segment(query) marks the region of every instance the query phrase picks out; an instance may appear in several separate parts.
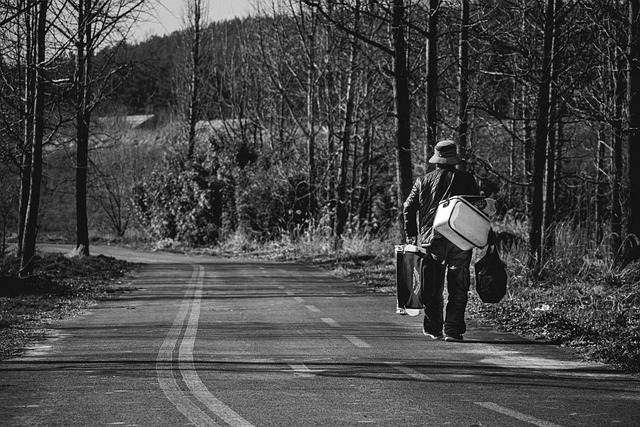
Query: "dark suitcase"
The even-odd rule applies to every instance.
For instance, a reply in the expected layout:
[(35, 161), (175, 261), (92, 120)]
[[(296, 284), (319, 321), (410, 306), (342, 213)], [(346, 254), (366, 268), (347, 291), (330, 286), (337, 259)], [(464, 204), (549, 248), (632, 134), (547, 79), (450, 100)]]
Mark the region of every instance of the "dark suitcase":
[(397, 299), (397, 306), (396, 313), (404, 315), (406, 314), (414, 316), (418, 315), (420, 309), (424, 308), (422, 300), (423, 284), (423, 268), (426, 256), (426, 252), (420, 247), (413, 245), (395, 245), (396, 259), (396, 277)]

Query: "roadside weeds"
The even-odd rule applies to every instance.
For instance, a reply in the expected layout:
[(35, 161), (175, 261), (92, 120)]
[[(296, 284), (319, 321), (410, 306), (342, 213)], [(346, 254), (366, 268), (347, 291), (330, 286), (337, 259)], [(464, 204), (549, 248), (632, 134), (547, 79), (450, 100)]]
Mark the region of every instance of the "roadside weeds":
[(24, 347), (30, 343), (45, 337), (44, 325), (74, 315), (87, 307), (95, 300), (111, 298), (132, 289), (124, 283), (126, 274), (136, 268), (135, 264), (102, 256), (92, 256), (84, 258), (67, 258), (61, 254), (45, 254), (35, 259), (35, 273), (26, 278), (18, 278), (19, 261), (14, 257), (6, 257), (0, 269), (0, 360), (19, 355)]

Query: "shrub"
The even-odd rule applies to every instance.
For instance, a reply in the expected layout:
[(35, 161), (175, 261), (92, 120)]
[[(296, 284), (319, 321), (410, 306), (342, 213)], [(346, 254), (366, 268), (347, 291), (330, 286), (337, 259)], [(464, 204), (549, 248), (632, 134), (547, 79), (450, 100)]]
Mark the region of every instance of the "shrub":
[(219, 237), (219, 232), (222, 222), (223, 191), (226, 183), (218, 178), (214, 171), (205, 164), (197, 163), (185, 167), (176, 162), (164, 161), (151, 175), (147, 181), (136, 189), (136, 203), (142, 223), (155, 239), (173, 239), (197, 245), (215, 244)]

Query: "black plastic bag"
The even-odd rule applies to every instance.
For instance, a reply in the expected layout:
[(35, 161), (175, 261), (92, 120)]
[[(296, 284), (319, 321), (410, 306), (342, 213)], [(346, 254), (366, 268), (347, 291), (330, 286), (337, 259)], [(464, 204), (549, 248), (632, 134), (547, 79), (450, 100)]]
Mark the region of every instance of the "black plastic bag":
[(476, 290), (481, 300), (486, 303), (499, 303), (506, 294), (507, 284), (507, 274), (505, 266), (501, 259), (495, 242), (490, 242), (486, 253), (475, 265)]

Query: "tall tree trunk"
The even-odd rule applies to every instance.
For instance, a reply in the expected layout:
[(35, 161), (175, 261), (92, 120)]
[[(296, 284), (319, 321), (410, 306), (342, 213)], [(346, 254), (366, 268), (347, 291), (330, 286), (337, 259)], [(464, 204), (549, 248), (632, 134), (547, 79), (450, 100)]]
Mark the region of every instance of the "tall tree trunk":
[[(351, 158), (351, 176), (350, 183), (351, 193), (349, 198), (347, 218), (355, 218), (354, 211), (358, 211), (357, 196), (359, 166), (362, 160), (359, 154), (360, 149), (359, 144), (360, 138), (356, 136), (351, 139), (353, 146)], [(353, 135), (360, 135), (360, 131), (359, 120), (354, 117), (353, 120), (354, 124)]]
[(537, 102), (538, 107), (534, 153), (533, 189), (531, 212), (530, 239), (530, 254), (529, 265), (534, 275), (538, 274), (543, 262), (542, 244), (543, 238), (544, 190), (545, 157), (546, 155), (549, 124), (550, 93), (552, 70), (552, 58), (554, 31), (555, 7), (555, 0), (547, 0), (544, 31), (544, 42), (542, 56), (542, 73)]
[[(440, 4), (441, 0), (430, 0), (429, 7), (428, 34), (427, 47), (427, 65), (426, 88), (426, 106), (427, 110), (426, 117), (427, 123), (426, 136), (427, 144), (425, 148), (425, 161), (428, 161), (432, 154), (437, 141), (437, 106), (438, 84), (438, 29)], [(429, 163), (426, 170), (429, 170)]]
[[(34, 124), (34, 114), (33, 110), (35, 95), (36, 74), (34, 57), (36, 14), (33, 8), (28, 7), (24, 14), (25, 32), (24, 100), (23, 123), (23, 142), (20, 148), (21, 156), (21, 165), (20, 176), (21, 180), (19, 208), (18, 229), (18, 257), (22, 256), (24, 232), (29, 201), (31, 174), (32, 152), (32, 148)], [(29, 0), (32, 4), (37, 0)]]
[(308, 36), (309, 43), (308, 46), (308, 51), (306, 103), (307, 129), (307, 155), (308, 177), (308, 187), (310, 194), (308, 198), (309, 204), (308, 209), (311, 214), (313, 200), (315, 200), (316, 176), (316, 156), (315, 152), (316, 146), (316, 134), (315, 113), (314, 106), (317, 98), (316, 89), (316, 51), (316, 27), (317, 13), (315, 9), (311, 8), (312, 29)]
[[(559, 98), (555, 85), (550, 85), (550, 113), (549, 122), (551, 125), (548, 131), (548, 141), (546, 169), (546, 181), (544, 219), (543, 233), (544, 239), (544, 252), (545, 256), (550, 256), (555, 245), (556, 225), (556, 195), (555, 191), (557, 187), (556, 182), (557, 178), (556, 173), (557, 131), (561, 125), (561, 116), (558, 106)], [(554, 33), (552, 45), (551, 72), (551, 81), (554, 82), (558, 80), (558, 73), (561, 67), (561, 55), (558, 48), (558, 40), (560, 36), (560, 20), (557, 16), (558, 12), (562, 7), (562, 0), (555, 0), (555, 7), (556, 15), (553, 20), (553, 29)]]
[(622, 213), (621, 196), (620, 192), (623, 172), (623, 157), (622, 152), (623, 148), (623, 105), (626, 97), (625, 64), (623, 55), (619, 54), (616, 59), (615, 84), (615, 90), (614, 107), (615, 115), (613, 123), (613, 174), (611, 208), (612, 209), (611, 230), (612, 237), (611, 244), (611, 251), (614, 255), (616, 263), (621, 261), (622, 229)]
[(627, 228), (627, 233), (640, 239), (640, 167), (637, 166), (640, 162), (640, 15), (640, 0), (629, 0), (629, 21), (630, 29), (629, 52), (629, 78), (628, 83), (629, 89), (629, 122), (628, 145), (629, 149), (628, 162), (628, 182), (629, 188)]
[[(521, 111), (523, 122), (523, 137), (524, 141), (523, 162), (524, 175), (526, 182), (533, 182), (533, 145), (534, 147), (532, 124), (529, 116), (530, 112), (529, 108), (526, 105), (527, 99), (525, 95), (527, 90), (523, 89), (523, 104), (524, 108)], [(525, 206), (527, 215), (531, 216), (532, 194), (532, 186), (527, 186), (525, 197), (526, 201)]]
[(32, 148), (32, 158), (29, 202), (26, 215), (20, 271), (22, 276), (30, 274), (33, 270), (33, 260), (35, 255), (38, 224), (38, 220), (42, 174), (42, 147), (44, 136), (44, 110), (46, 79), (44, 75), (44, 65), (46, 50), (46, 21), (48, 5), (47, 0), (40, 0), (38, 12), (36, 35), (35, 41), (36, 57), (35, 67), (36, 71), (36, 81), (34, 97), (34, 126)]
[(336, 196), (336, 218), (334, 232), (334, 236), (335, 240), (334, 247), (337, 250), (340, 246), (346, 223), (348, 218), (347, 205), (347, 186), (349, 158), (355, 101), (354, 81), (356, 69), (356, 41), (353, 39), (350, 48), (349, 68), (346, 85), (346, 92), (345, 96), (346, 100), (344, 121), (341, 136), (340, 161), (337, 191)]
[[(406, 44), (404, 30), (404, 23), (405, 9), (404, 0), (394, 0), (393, 5), (392, 31), (394, 50), (394, 90), (397, 126), (396, 131), (397, 154), (396, 158), (397, 162), (398, 202), (399, 212), (399, 225), (403, 224), (402, 209), (400, 208), (410, 193), (413, 183), (410, 136), (410, 94), (409, 90), (406, 51)], [(400, 226), (401, 232), (404, 236), (404, 227)]]
[(603, 240), (605, 233), (605, 222), (604, 222), (607, 202), (606, 199), (606, 186), (607, 174), (605, 170), (606, 146), (605, 137), (606, 133), (602, 125), (598, 132), (598, 136), (596, 158), (596, 174), (597, 172), (595, 219), (596, 239), (595, 246), (599, 245)]
[[(337, 208), (336, 191), (336, 184), (338, 180), (336, 169), (336, 159), (334, 155), (331, 155), (340, 147), (336, 147), (336, 139), (335, 135), (339, 132), (335, 129), (334, 120), (328, 120), (327, 123), (328, 130), (327, 135), (327, 152), (331, 154), (328, 159), (327, 172), (326, 177), (328, 184), (326, 187), (325, 200), (327, 201), (329, 212), (335, 212)], [(333, 76), (328, 75), (325, 87), (324, 95), (327, 100), (331, 100), (331, 94), (335, 93), (336, 86)], [(335, 222), (336, 214), (331, 214), (330, 219), (331, 231), (335, 230)]]
[[(25, 144), (22, 148), (21, 161), (20, 180), (21, 184), (20, 189), (19, 213), (18, 224), (18, 249), (17, 256), (21, 257), (24, 244), (24, 233), (29, 200), (31, 176), (32, 151), (31, 142), (27, 145)], [(29, 119), (25, 123), (28, 127), (25, 131), (25, 142), (29, 138), (28, 142), (33, 140), (32, 130), (33, 128), (33, 120)], [(26, 98), (33, 100), (33, 96), (30, 98)]]
[(461, 27), (459, 45), (459, 61), (458, 92), (458, 141), (462, 158), (466, 160), (466, 156), (468, 145), (468, 102), (469, 54), (469, 31), (470, 19), (469, 14), (470, 4), (469, 0), (461, 0)]
[(372, 163), (371, 158), (372, 152), (371, 148), (372, 144), (372, 136), (373, 132), (371, 130), (372, 124), (366, 123), (366, 128), (363, 137), (363, 143), (362, 156), (363, 160), (362, 167), (362, 171), (359, 184), (359, 201), (360, 201), (358, 217), (360, 226), (369, 222), (371, 214), (371, 191), (370, 187)]
[(187, 157), (190, 162), (194, 157), (196, 137), (196, 127), (200, 110), (201, 82), (200, 76), (201, 60), (201, 47), (200, 47), (202, 32), (202, 0), (192, 0), (191, 4), (192, 8), (191, 12), (193, 20), (193, 26), (189, 30), (191, 33), (190, 48), (191, 72), (189, 78), (189, 98), (188, 115), (187, 119), (188, 123), (188, 150)]
[[(556, 203), (555, 208), (556, 214), (558, 209), (557, 203), (561, 190), (563, 171), (564, 145), (566, 139), (564, 122), (562, 118), (566, 116), (566, 106), (561, 103), (560, 109), (559, 118), (556, 124), (557, 128), (556, 135), (557, 135), (555, 145), (556, 143), (555, 158), (555, 181), (554, 179), (555, 185), (554, 194)], [(556, 215), (555, 225), (557, 226), (557, 214)]]
[[(359, 227), (369, 222), (371, 209), (371, 203), (370, 196), (371, 192), (369, 187), (371, 179), (372, 167), (371, 157), (372, 151), (372, 142), (374, 133), (374, 121), (370, 114), (366, 114), (363, 121), (364, 131), (363, 129), (362, 166), (362, 170), (359, 183), (359, 208), (358, 217)], [(369, 92), (372, 86), (371, 78), (369, 72), (365, 70), (366, 75), (362, 97), (367, 100), (367, 111), (373, 111), (373, 100)]]
[(76, 141), (77, 145), (76, 164), (76, 254), (82, 256), (89, 256), (89, 239), (87, 205), (87, 189), (88, 155), (90, 111), (89, 100), (90, 90), (91, 50), (91, 17), (92, 0), (81, 0), (78, 5), (78, 31), (76, 44), (77, 48), (76, 81)]
[[(518, 154), (518, 139), (517, 137), (519, 129), (518, 116), (520, 113), (517, 100), (518, 88), (518, 83), (514, 78), (513, 83), (513, 95), (510, 106), (511, 112), (511, 127), (510, 125), (511, 137), (509, 143), (509, 176), (515, 177), (517, 172)], [(510, 183), (507, 183), (507, 203), (512, 206), (515, 196), (516, 191), (514, 185)]]
[[(523, 125), (523, 171), (525, 182), (532, 184), (526, 187), (524, 196), (525, 200), (525, 214), (530, 217), (533, 197), (533, 178), (534, 148), (532, 118), (532, 109), (529, 101), (531, 97), (527, 85), (522, 84), (520, 92), (521, 102), (520, 115)], [(520, 31), (523, 33), (527, 32), (525, 24), (527, 19), (526, 14), (526, 0), (520, 0), (522, 14), (520, 18), (521, 20)]]
[[(544, 220), (544, 250), (545, 258), (549, 258), (555, 245), (556, 219), (556, 197), (555, 193), (556, 183), (556, 145), (557, 143), (555, 129), (551, 126), (548, 133), (548, 140), (546, 168), (545, 195)], [(553, 104), (551, 107), (552, 111), (550, 121), (550, 123), (555, 123), (557, 119), (557, 108)]]

